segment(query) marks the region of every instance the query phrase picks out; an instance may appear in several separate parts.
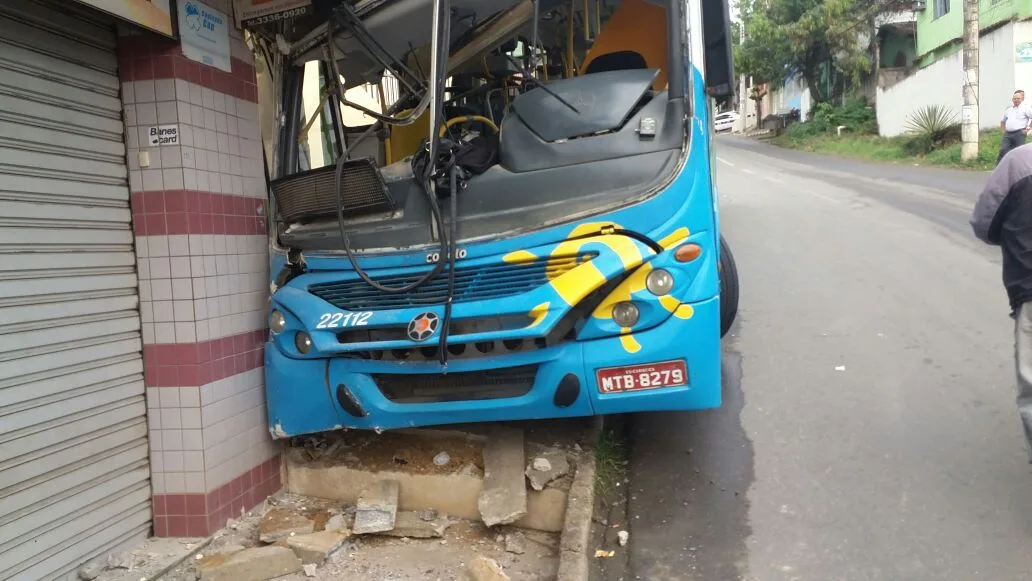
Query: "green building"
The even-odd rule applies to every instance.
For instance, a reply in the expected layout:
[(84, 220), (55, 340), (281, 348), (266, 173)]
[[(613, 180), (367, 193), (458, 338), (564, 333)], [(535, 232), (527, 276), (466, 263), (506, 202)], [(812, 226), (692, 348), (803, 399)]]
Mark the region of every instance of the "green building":
[[(951, 109), (959, 118), (962, 109), (965, 78), (963, 66), (963, 0), (915, 0), (912, 11), (883, 15), (876, 20), (878, 73), (876, 97), (880, 132), (887, 137), (904, 133), (908, 119), (916, 109), (929, 105), (942, 105)], [(1032, 93), (1032, 0), (980, 0), (979, 125), (985, 129), (997, 127), (1015, 89), (1023, 89)]]

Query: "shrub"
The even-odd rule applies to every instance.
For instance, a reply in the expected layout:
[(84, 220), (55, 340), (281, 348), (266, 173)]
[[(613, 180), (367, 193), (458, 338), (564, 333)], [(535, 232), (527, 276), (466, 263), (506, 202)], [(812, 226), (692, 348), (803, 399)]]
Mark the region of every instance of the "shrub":
[(918, 109), (909, 117), (905, 126), (906, 131), (912, 136), (905, 146), (908, 151), (915, 155), (924, 155), (960, 140), (961, 136), (961, 126), (957, 121), (957, 116), (951, 109), (945, 106), (932, 104)]
[(867, 104), (866, 99), (855, 99), (845, 103), (842, 107), (836, 107), (830, 103), (819, 103), (814, 106), (809, 115), (809, 122), (801, 125), (806, 128), (798, 130), (801, 136), (835, 132), (839, 126), (847, 126), (852, 133), (862, 135), (872, 135), (878, 133), (877, 119), (875, 109)]

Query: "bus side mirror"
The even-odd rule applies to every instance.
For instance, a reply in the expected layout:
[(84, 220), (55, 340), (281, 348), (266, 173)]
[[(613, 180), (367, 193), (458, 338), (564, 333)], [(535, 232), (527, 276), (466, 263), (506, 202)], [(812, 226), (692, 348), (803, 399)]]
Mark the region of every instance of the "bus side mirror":
[(705, 51), (705, 65), (706, 93), (713, 97), (719, 104), (725, 104), (731, 100), (735, 92), (735, 87), (732, 46), (731, 23), (728, 0), (702, 0), (703, 36)]

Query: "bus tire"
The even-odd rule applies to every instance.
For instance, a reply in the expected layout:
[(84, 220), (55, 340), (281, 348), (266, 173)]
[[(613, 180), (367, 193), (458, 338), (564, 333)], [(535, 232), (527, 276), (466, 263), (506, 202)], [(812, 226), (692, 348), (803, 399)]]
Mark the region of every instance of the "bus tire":
[(720, 309), (721, 339), (728, 334), (737, 316), (739, 303), (739, 279), (736, 262), (729, 246), (722, 235), (719, 239), (720, 247), (719, 251), (718, 274), (720, 286)]

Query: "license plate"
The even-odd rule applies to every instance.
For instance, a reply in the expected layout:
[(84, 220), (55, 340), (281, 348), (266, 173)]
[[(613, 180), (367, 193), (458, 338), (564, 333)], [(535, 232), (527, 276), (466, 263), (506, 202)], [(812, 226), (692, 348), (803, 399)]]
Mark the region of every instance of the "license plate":
[(686, 365), (683, 360), (670, 361), (632, 366), (601, 369), (596, 371), (599, 393), (613, 393), (656, 389), (669, 387), (686, 386), (688, 380)]

